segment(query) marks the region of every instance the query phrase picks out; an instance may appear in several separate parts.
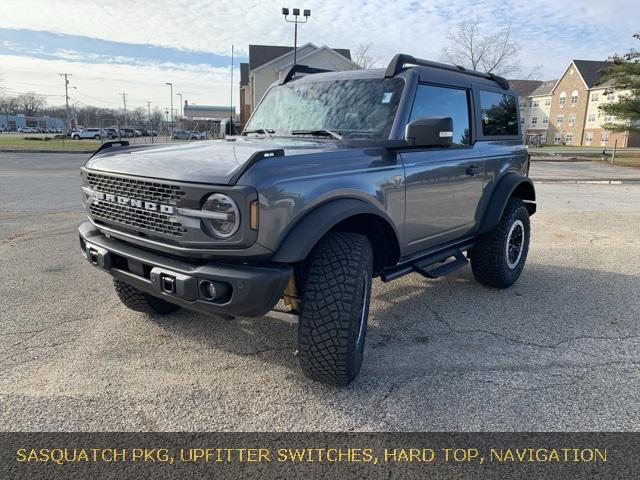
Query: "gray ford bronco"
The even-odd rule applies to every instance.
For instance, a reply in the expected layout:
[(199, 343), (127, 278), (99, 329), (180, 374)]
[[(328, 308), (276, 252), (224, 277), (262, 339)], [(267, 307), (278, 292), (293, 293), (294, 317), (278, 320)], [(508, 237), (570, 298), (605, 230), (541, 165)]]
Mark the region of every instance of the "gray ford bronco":
[(373, 276), (387, 282), (413, 272), (432, 280), (470, 263), (474, 277), (483, 285), (506, 289), (518, 279), (526, 260), (530, 236), (529, 216), (536, 211), (534, 186), (528, 177), (529, 155), (523, 145), (515, 93), (501, 77), (397, 54), (386, 69), (338, 72), (324, 72), (297, 65), (267, 91), (240, 136), (193, 144), (130, 145), (126, 142), (108, 142), (96, 151), (81, 170), (83, 199), (89, 221), (79, 226), (80, 246), (87, 261), (113, 275), (116, 293), (127, 308), (152, 314), (167, 314), (181, 307), (204, 313), (233, 317), (274, 315), (275, 308), (298, 319), (298, 357), (304, 373), (310, 378), (333, 385), (347, 385), (358, 375), (362, 362)]

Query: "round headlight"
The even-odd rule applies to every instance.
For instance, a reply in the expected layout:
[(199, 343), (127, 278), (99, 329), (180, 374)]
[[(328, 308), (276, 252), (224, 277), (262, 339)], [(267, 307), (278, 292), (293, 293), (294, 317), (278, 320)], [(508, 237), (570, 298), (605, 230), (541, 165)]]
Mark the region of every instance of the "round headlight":
[(240, 216), (238, 208), (236, 204), (229, 196), (219, 193), (215, 193), (208, 197), (203, 205), (202, 210), (206, 215), (204, 219), (211, 229), (213, 234), (218, 237), (225, 239), (231, 237), (238, 230), (240, 222)]

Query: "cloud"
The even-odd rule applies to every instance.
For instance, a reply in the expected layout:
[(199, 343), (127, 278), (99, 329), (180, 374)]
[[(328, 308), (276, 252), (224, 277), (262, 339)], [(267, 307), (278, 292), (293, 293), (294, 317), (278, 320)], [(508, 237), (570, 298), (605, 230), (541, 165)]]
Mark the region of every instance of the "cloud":
[[(82, 76), (93, 71), (102, 72), (92, 77), (91, 90), (98, 94), (126, 89), (125, 79), (135, 86), (142, 82), (159, 103), (163, 83), (179, 77), (203, 103), (224, 103), (224, 89), (215, 85), (225, 83), (225, 67), (233, 43), (238, 54), (247, 56), (249, 44), (292, 44), (293, 26), (284, 22), (280, 13), (281, 1), (264, 0), (226, 1), (196, 0), (128, 0), (122, 9), (102, 0), (3, 0), (0, 9), (0, 28), (42, 31), (13, 37), (0, 29), (0, 55), (34, 57), (30, 67), (24, 62), (23, 82), (46, 76), (52, 85), (58, 80), (56, 73), (43, 66), (52, 64), (75, 72), (74, 81), (90, 82)], [(579, 2), (559, 2), (555, 0), (427, 0), (423, 1), (409, 0), (307, 0), (302, 7), (311, 9), (312, 15), (308, 23), (299, 27), (299, 42), (355, 49), (359, 44), (372, 43), (372, 51), (386, 62), (394, 53), (403, 52), (426, 58), (438, 59), (449, 32), (462, 20), (479, 15), (487, 32), (493, 31), (511, 23), (514, 37), (522, 44), (521, 59), (523, 66), (543, 65), (542, 78), (556, 78), (572, 58), (603, 59), (615, 52), (624, 52), (636, 42), (631, 37), (640, 24), (640, 13), (635, 0), (583, 0)], [(7, 85), (15, 75), (11, 66), (3, 65)], [(145, 98), (145, 87), (138, 96)]]
[[(117, 108), (122, 105), (121, 91), (127, 92), (127, 105), (133, 108), (146, 105), (145, 101), (151, 101), (153, 105), (163, 109), (170, 104), (169, 88), (164, 82), (171, 82), (175, 85), (174, 94), (181, 93), (190, 103), (229, 105), (230, 74), (228, 68), (213, 68), (207, 65), (184, 65), (178, 64), (146, 65), (100, 64), (61, 60), (49, 60), (20, 56), (0, 55), (0, 71), (6, 72), (4, 79), (10, 93), (20, 93), (31, 90), (49, 96), (49, 104), (63, 104), (64, 84), (58, 73), (71, 73), (70, 84), (73, 88), (69, 90), (69, 95), (79, 102), (100, 106)], [(174, 108), (178, 106), (178, 98), (174, 97)], [(237, 94), (233, 104), (238, 105)]]

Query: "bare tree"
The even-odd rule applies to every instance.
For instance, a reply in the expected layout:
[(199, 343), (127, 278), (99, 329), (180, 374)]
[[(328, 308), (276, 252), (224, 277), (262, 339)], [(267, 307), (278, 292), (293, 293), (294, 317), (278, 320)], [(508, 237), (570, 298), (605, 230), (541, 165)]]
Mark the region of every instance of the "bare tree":
[(27, 116), (34, 116), (46, 105), (46, 101), (43, 96), (39, 95), (34, 92), (28, 92), (18, 97), (18, 101), (21, 111)]
[(373, 68), (377, 66), (380, 60), (380, 58), (372, 54), (370, 50), (372, 46), (371, 42), (366, 44), (360, 44), (357, 48), (354, 55), (353, 60), (356, 64), (359, 69), (366, 69)]
[(17, 113), (19, 108), (17, 97), (7, 96), (3, 97), (0, 97), (0, 113), (4, 116), (0, 123), (0, 127), (4, 126), (4, 130), (9, 128), (9, 115), (13, 115)]
[(159, 129), (160, 125), (161, 125), (165, 118), (165, 115), (163, 111), (157, 107), (155, 107), (152, 112), (151, 117), (152, 128), (157, 129)]
[(456, 28), (447, 35), (450, 44), (441, 51), (443, 60), (477, 70), (504, 76), (517, 75), (522, 69), (519, 58), (521, 47), (519, 43), (513, 39), (510, 24), (492, 33), (484, 33), (482, 29), (482, 23), (479, 17), (457, 24)]

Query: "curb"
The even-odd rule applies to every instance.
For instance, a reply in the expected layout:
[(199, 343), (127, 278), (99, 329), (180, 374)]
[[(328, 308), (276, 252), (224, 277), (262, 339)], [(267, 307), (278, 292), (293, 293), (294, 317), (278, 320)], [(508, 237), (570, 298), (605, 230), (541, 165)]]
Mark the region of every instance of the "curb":
[(0, 149), (0, 153), (47, 153), (54, 154), (58, 153), (63, 154), (91, 154), (96, 150), (53, 150), (31, 149)]
[(596, 179), (590, 180), (568, 179), (550, 179), (536, 180), (534, 177), (533, 182), (537, 184), (576, 184), (599, 185), (615, 185), (636, 184), (640, 184), (640, 178), (620, 179)]

